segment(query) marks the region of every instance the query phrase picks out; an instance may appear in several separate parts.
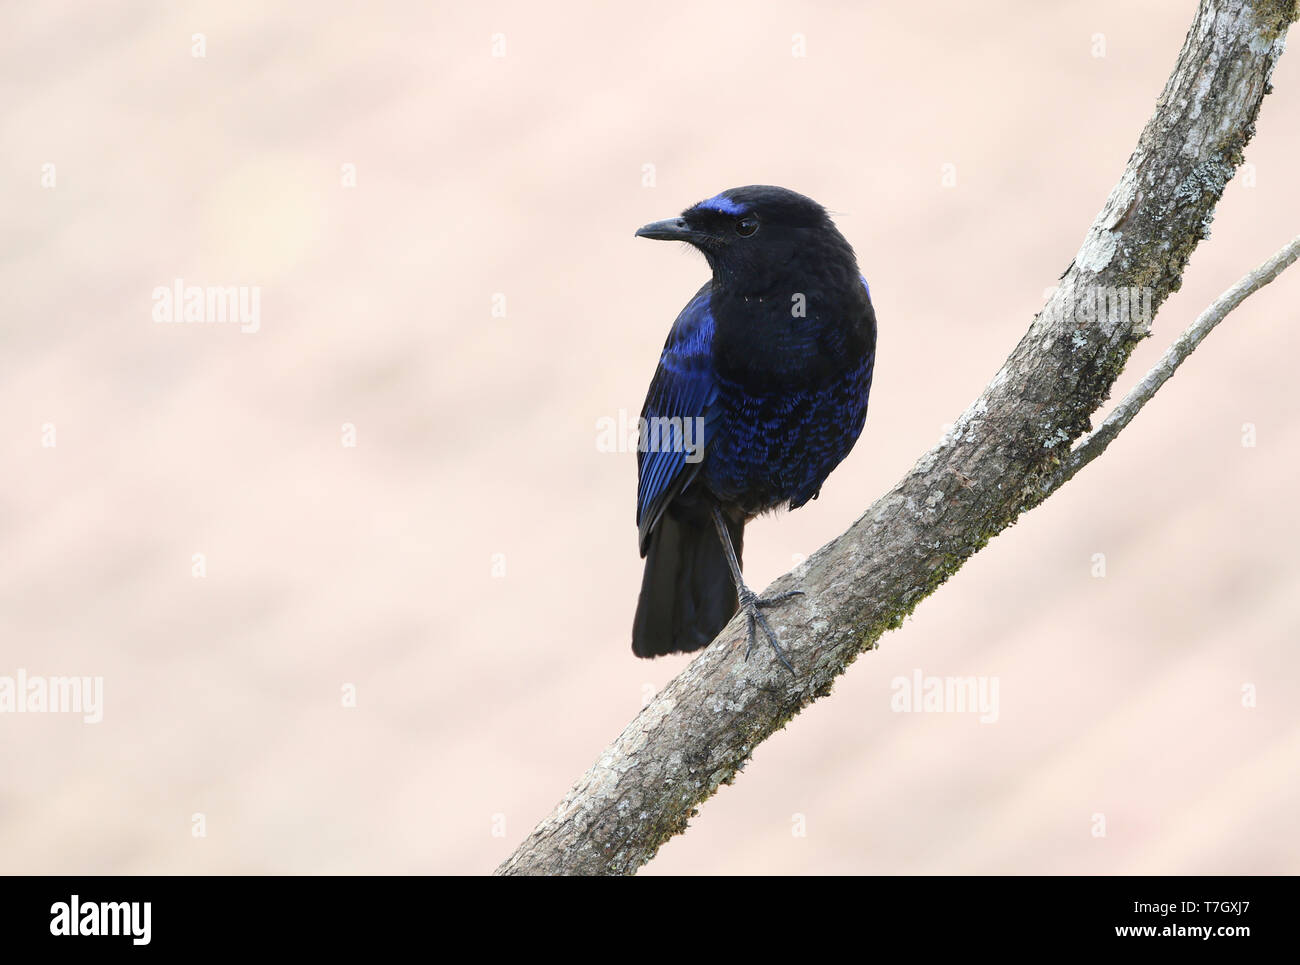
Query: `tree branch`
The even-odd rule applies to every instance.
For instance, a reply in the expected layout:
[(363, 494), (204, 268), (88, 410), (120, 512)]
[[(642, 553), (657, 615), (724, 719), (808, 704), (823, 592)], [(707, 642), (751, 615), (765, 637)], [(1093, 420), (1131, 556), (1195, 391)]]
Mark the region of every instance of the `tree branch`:
[(756, 746), (813, 700), (828, 693), (835, 678), (993, 537), (1057, 488), (1045, 485), (1074, 457), (1069, 447), (1085, 431), (1137, 342), (1149, 332), (1150, 313), (1112, 310), (1125, 292), (1153, 311), (1178, 287), (1187, 260), (1212, 219), (1214, 207), (1241, 159), (1289, 26), (1296, 18), (1296, 0), (1202, 0), (1176, 65), (1125, 169), (1053, 295), (997, 374), (944, 438), (842, 535), (816, 552), (804, 565), (773, 582), (771, 593), (798, 587), (808, 592), (771, 615), (799, 675), (793, 677), (765, 653), (744, 662), (744, 620), (735, 620), (647, 705), (497, 872), (501, 874), (632, 873), (670, 837), (684, 829), (696, 806), (733, 778)]
[(1249, 296), (1272, 281), (1300, 257), (1300, 235), (1277, 253), (1226, 291), (1189, 326), (1144, 377), (1112, 411), (1099, 427), (1079, 440), (1069, 457), (1055, 473), (1043, 481), (1044, 496), (1057, 489), (1102, 453), (1214, 328)]

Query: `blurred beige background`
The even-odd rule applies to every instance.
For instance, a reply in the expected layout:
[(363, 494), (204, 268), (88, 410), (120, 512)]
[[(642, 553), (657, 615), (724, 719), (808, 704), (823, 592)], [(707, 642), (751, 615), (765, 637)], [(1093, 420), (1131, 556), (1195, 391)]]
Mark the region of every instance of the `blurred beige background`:
[[(882, 334), (867, 432), (815, 504), (750, 528), (745, 569), (759, 587), (844, 528), (931, 444), (993, 374), (1076, 249), (1128, 156), (1176, 57), (1195, 2), (1019, 2), (987, 4), (744, 4), (98, 3), (8, 5), (0, 35), (0, 168), (6, 228), (0, 253), (0, 673), (103, 675), (104, 722), (50, 714), (0, 715), (0, 872), (490, 872), (686, 658), (635, 661), (628, 635), (640, 574), (634, 527), (635, 456), (597, 451), (596, 420), (638, 410), (669, 323), (707, 273), (698, 255), (632, 238), (634, 228), (737, 183), (779, 182), (835, 210), (873, 288)], [(646, 872), (1294, 873), (1300, 870), (1300, 670), (1296, 491), (1300, 481), (1300, 420), (1294, 387), (1300, 276), (1295, 269), (1233, 314), (1100, 462), (994, 542), (756, 757)], [(1227, 189), (1212, 231), (1118, 388), (1127, 389), (1207, 302), (1300, 230), (1300, 51), (1284, 56), (1243, 171)], [(261, 286), (261, 329), (153, 323), (151, 291), (180, 277), (190, 284)], [(890, 712), (891, 680), (919, 669), (928, 675), (990, 675), (1000, 682), (1000, 718)]]

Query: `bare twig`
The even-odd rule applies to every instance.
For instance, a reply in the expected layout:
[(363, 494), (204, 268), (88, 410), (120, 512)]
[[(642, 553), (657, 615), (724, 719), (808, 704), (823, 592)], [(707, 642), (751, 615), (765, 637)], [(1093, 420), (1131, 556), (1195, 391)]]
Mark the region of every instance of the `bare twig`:
[(1143, 378), (1115, 407), (1099, 427), (1080, 439), (1060, 469), (1043, 481), (1044, 493), (1054, 491), (1102, 453), (1214, 328), (1249, 296), (1272, 281), (1300, 257), (1300, 235), (1227, 290), (1190, 325)]

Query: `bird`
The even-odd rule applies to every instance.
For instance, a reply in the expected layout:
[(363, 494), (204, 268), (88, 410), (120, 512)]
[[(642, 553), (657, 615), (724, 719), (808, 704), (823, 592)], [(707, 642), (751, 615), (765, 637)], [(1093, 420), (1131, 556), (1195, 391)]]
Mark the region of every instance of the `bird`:
[(793, 674), (793, 667), (763, 611), (803, 594), (800, 589), (763, 599), (744, 583), (742, 567), (744, 527), (755, 516), (785, 507), (794, 510), (817, 498), (829, 474), (851, 451), (864, 428), (875, 362), (877, 326), (870, 290), (853, 250), (822, 205), (794, 191), (770, 184), (731, 188), (685, 209), (679, 217), (646, 224), (634, 233), (640, 238), (685, 242), (702, 253), (712, 274), (673, 323), (649, 386), (639, 421), (637, 527), (644, 569), (632, 632), (632, 650), (639, 658), (693, 652), (708, 645), (739, 609), (746, 614), (749, 659), (760, 628), (783, 666)]

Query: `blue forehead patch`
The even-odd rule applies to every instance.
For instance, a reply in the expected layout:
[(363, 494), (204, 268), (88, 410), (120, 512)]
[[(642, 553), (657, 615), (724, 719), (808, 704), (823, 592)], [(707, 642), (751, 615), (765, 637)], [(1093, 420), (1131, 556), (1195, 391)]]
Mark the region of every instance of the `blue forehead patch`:
[(719, 194), (696, 205), (698, 209), (710, 210), (729, 215), (739, 215), (744, 213), (744, 208), (724, 195)]

